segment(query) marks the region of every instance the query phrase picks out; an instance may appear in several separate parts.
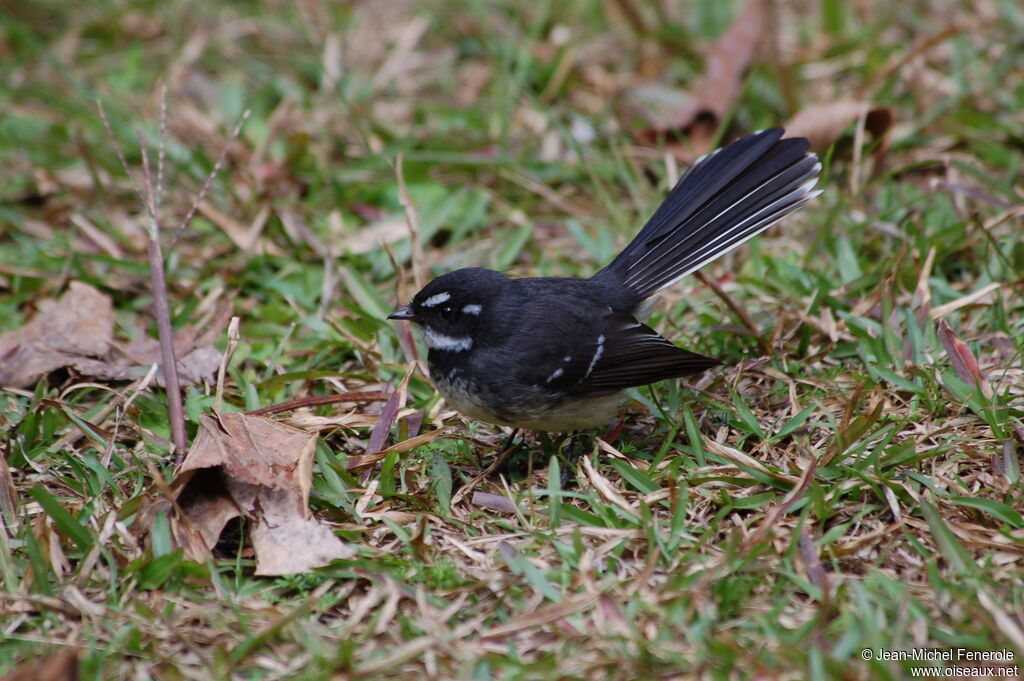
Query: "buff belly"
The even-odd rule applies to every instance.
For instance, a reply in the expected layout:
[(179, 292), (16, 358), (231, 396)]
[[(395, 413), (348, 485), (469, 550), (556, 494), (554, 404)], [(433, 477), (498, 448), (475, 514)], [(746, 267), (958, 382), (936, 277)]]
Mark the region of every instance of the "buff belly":
[(434, 376), (435, 385), (450, 407), (467, 417), (498, 425), (542, 431), (559, 432), (583, 430), (606, 424), (614, 419), (620, 406), (626, 400), (623, 392), (600, 397), (575, 399), (560, 398), (541, 393), (520, 395), (513, 399), (503, 399), (475, 385), (473, 390), (457, 376)]

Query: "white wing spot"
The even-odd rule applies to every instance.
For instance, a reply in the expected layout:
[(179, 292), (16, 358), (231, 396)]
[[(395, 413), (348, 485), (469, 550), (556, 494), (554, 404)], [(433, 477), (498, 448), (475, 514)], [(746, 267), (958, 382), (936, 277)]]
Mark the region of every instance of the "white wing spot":
[(546, 380), (546, 382), (549, 383), (562, 376), (564, 372), (562, 368), (557, 368)]
[(597, 348), (586, 371), (584, 378), (588, 377), (603, 354), (604, 350), (604, 343), (606, 339), (602, 333), (597, 340)]
[(430, 349), (456, 352), (469, 351), (473, 345), (472, 337), (452, 337), (438, 332), (427, 327), (423, 327), (423, 334), (427, 345)]
[(572, 356), (571, 355), (568, 355), (564, 356), (562, 361), (566, 363), (570, 362), (572, 360)]
[(478, 315), (482, 312), (482, 306), (478, 304), (467, 304), (462, 309), (463, 314)]
[(442, 292), (429, 297), (421, 303), (421, 307), (434, 307), (448, 301), (451, 297), (448, 292)]

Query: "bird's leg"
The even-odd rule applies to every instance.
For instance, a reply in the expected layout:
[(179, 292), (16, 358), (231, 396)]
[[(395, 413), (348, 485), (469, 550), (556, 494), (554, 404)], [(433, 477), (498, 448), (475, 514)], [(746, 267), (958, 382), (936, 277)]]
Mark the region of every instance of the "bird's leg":
[(618, 438), (625, 426), (625, 418), (620, 417), (615, 424), (615, 425), (610, 428), (603, 439), (606, 442), (611, 443)]
[(577, 464), (582, 457), (589, 448), (586, 441), (589, 439), (586, 434), (579, 431), (575, 431), (568, 434), (565, 439), (566, 446), (563, 448), (564, 454), (560, 457), (566, 465), (562, 466), (560, 480), (563, 489), (575, 487), (575, 481), (574, 477)]
[(517, 427), (512, 429), (512, 431), (505, 441), (501, 449), (498, 454), (499, 458), (504, 455), (513, 448), (514, 440), (520, 429)]
[(474, 490), (480, 482), (486, 479), (496, 472), (502, 473), (498, 470), (506, 465), (509, 458), (515, 451), (517, 447), (514, 442), (515, 437), (519, 430), (515, 428), (505, 442), (493, 462), (485, 468), (457, 491), (453, 496), (451, 502), (453, 506), (459, 502)]
[(495, 473), (500, 474), (509, 474), (509, 460), (519, 445), (515, 442), (515, 438), (521, 429), (515, 427), (505, 441), (494, 462), (489, 465), (482, 475), (487, 476)]

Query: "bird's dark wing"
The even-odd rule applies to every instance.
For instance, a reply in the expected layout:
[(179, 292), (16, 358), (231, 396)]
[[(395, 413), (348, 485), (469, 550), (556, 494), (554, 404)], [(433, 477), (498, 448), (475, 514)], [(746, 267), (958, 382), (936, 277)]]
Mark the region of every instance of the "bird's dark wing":
[(679, 348), (648, 326), (638, 321), (631, 313), (609, 311), (600, 324), (592, 325), (586, 338), (578, 336), (573, 348), (558, 358), (557, 364), (541, 363), (521, 368), (522, 378), (572, 397), (595, 397), (614, 393), (627, 388), (697, 373), (720, 363), (718, 360)]

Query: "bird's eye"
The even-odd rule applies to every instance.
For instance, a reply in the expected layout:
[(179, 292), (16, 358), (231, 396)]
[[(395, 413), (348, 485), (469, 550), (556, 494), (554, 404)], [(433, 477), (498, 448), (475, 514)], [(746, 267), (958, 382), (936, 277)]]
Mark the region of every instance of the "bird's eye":
[(447, 320), (451, 320), (455, 315), (455, 311), (453, 307), (449, 305), (444, 305), (440, 310), (440, 315), (443, 319)]

